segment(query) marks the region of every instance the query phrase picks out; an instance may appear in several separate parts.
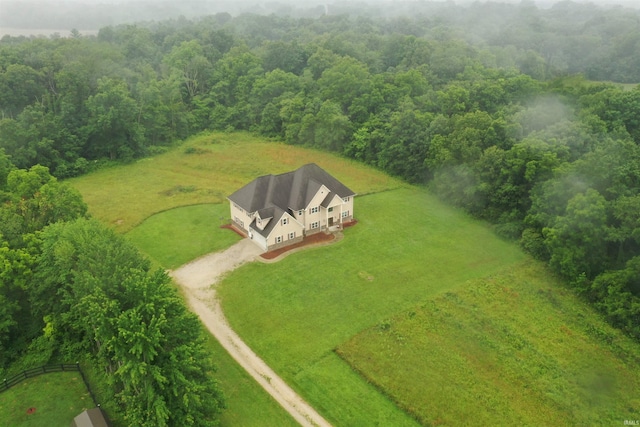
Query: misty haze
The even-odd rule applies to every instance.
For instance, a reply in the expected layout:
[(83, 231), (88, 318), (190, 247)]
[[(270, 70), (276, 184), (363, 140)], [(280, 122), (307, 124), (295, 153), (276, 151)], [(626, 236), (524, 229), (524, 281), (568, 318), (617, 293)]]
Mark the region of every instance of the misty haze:
[[(446, 19), (446, 12), (454, 4), (466, 7), (482, 3), (474, 0), (442, 1), (403, 1), (381, 0), (333, 2), (320, 3), (313, 1), (280, 1), (268, 2), (187, 0), (178, 2), (165, 0), (86, 0), (82, 1), (74, 0), (65, 1), (51, 0), (3, 0), (0, 4), (0, 35), (49, 35), (56, 32), (64, 36), (73, 28), (80, 30), (85, 34), (91, 34), (104, 26), (128, 23), (157, 21), (182, 17), (190, 19), (220, 13), (228, 13), (235, 16), (245, 13), (268, 15), (273, 14), (300, 17), (319, 17), (327, 13), (331, 15), (348, 14), (352, 16), (365, 16), (383, 18), (406, 15), (411, 16), (422, 13), (441, 15)], [(638, 2), (631, 0), (600, 0), (590, 1), (584, 0), (559, 2), (548, 0), (533, 1), (529, 0), (515, 1), (503, 0), (495, 3), (510, 5), (534, 4), (543, 9), (550, 9), (557, 3), (591, 4), (609, 8), (614, 7), (638, 8)]]
[(635, 2), (531, 1), (315, 1), (111, 0), (0, 0), (0, 379), (0, 425), (80, 425), (89, 418), (104, 417), (112, 427), (359, 426), (563, 426), (640, 425), (640, 13)]

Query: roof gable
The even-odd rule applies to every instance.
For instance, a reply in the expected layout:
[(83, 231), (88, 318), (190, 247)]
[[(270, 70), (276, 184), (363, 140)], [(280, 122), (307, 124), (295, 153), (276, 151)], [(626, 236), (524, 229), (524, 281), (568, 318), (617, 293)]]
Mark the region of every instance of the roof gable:
[(343, 198), (339, 197), (336, 193), (330, 192), (325, 198), (320, 205), (326, 208), (330, 206), (331, 205), (338, 205), (343, 203)]
[(257, 227), (256, 220), (255, 218), (251, 225), (251, 228), (264, 237), (267, 238), (279, 222), (281, 218), (287, 213), (281, 209), (277, 207), (273, 207), (273, 217), (269, 221), (263, 228)]

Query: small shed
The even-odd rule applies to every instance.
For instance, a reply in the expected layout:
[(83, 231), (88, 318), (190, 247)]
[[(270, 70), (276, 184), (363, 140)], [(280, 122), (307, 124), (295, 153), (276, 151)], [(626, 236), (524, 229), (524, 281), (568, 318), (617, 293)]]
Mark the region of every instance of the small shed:
[(100, 407), (96, 407), (85, 411), (75, 417), (71, 424), (71, 427), (110, 427)]

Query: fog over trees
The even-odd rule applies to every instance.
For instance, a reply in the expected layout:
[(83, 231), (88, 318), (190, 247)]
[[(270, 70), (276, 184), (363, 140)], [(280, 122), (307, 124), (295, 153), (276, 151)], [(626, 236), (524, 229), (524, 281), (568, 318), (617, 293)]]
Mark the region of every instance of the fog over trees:
[[(66, 14), (69, 3), (52, 8), (44, 3), (2, 2), (1, 26), (46, 25), (61, 28), (100, 28), (96, 35), (84, 36), (73, 30), (68, 37), (1, 37), (0, 46), (0, 354), (8, 354), (0, 370), (57, 357), (84, 357), (108, 367), (114, 351), (123, 366), (134, 366), (140, 358), (154, 360), (153, 369), (177, 372), (173, 364), (202, 354), (202, 347), (178, 341), (198, 324), (168, 289), (168, 277), (154, 270), (119, 238), (86, 218), (86, 207), (75, 192), (57, 181), (116, 163), (124, 163), (165, 151), (178, 141), (205, 130), (246, 131), (271, 139), (332, 151), (426, 187), (450, 203), (492, 223), (497, 234), (519, 241), (524, 250), (541, 259), (617, 327), (636, 339), (640, 337), (640, 10), (565, 1), (546, 8), (526, 0), (514, 4), (486, 2), (460, 6), (452, 2), (338, 3), (305, 8), (283, 3), (264, 3), (252, 13), (215, 12), (192, 19), (188, 11), (205, 15), (214, 2), (131, 2), (124, 10), (93, 4)], [(194, 402), (177, 402), (162, 385), (126, 371), (113, 386), (113, 395), (125, 398), (131, 388), (144, 391), (123, 402), (139, 425), (190, 425), (177, 417), (181, 411), (197, 411), (213, 423), (223, 403), (209, 375), (209, 360), (187, 365), (184, 386), (203, 389), (217, 404), (212, 408)], [(156, 341), (134, 356), (95, 343), (116, 339), (108, 325), (137, 320), (118, 317), (115, 309), (87, 325), (73, 313), (84, 298), (95, 302), (85, 310), (129, 304), (131, 316), (158, 319)], [(92, 234), (103, 247), (124, 255), (133, 274), (116, 296), (88, 280), (113, 280), (107, 267), (76, 257), (88, 249), (87, 236)], [(171, 325), (134, 298), (137, 291), (149, 291), (180, 323)], [(39, 294), (52, 295), (66, 294), (65, 304), (52, 307), (37, 304)], [(139, 409), (146, 392), (161, 409), (153, 419)], [(169, 342), (180, 343), (168, 361), (156, 350)], [(65, 241), (64, 250), (54, 249), (57, 241)]]
[[(317, 18), (326, 14), (335, 15), (347, 13), (353, 16), (366, 16), (380, 18), (403, 15), (411, 16), (418, 13), (441, 15), (442, 19), (447, 19), (446, 14), (455, 5), (467, 7), (487, 3), (486, 1), (468, 0), (445, 1), (441, 0), (426, 1), (378, 0), (320, 2), (316, 0), (297, 1), (291, 0), (281, 0), (264, 2), (220, 0), (215, 1), (201, 0), (185, 0), (180, 2), (164, 0), (4, 0), (0, 4), (0, 29), (21, 29), (70, 31), (73, 27), (80, 30), (97, 30), (104, 26), (145, 21), (155, 21), (176, 18), (182, 16), (189, 19), (219, 13), (228, 13), (233, 16), (248, 13), (266, 15), (272, 14), (299, 17)], [(614, 7), (639, 8), (640, 4), (634, 0), (597, 0), (593, 1), (581, 0), (574, 1), (538, 0), (502, 0), (494, 4), (517, 5), (530, 5), (546, 10), (557, 4), (580, 4), (610, 8)]]

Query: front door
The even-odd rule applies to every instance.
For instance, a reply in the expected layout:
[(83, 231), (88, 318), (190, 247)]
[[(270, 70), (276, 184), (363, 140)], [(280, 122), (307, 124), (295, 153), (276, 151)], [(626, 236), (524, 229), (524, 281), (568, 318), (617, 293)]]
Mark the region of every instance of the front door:
[(335, 218), (331, 217), (328, 219), (328, 223), (329, 227), (333, 226), (334, 219)]

